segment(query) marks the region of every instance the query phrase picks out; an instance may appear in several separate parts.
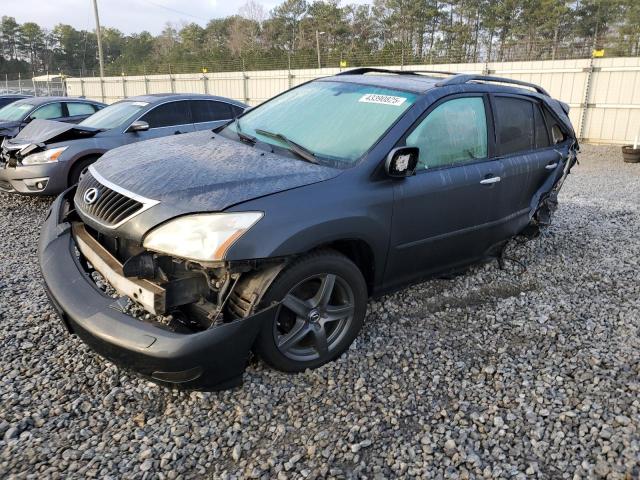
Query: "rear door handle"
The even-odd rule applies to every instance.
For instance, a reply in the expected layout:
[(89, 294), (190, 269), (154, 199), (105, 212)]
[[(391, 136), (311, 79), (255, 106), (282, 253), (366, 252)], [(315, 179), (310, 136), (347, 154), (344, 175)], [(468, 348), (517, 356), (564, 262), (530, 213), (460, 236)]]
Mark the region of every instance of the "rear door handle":
[(486, 178), (480, 181), (480, 184), (487, 185), (488, 185), (500, 182), (501, 181), (501, 177), (497, 176), (493, 176), (495, 177)]
[(545, 169), (550, 170), (551, 170), (555, 169), (558, 165), (557, 161), (556, 163), (552, 163), (545, 166)]

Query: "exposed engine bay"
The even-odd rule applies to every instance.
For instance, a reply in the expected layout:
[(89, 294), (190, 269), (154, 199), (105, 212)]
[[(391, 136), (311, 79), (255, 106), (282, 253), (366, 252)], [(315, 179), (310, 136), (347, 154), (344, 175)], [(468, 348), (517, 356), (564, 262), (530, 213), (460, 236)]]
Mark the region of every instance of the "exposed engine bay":
[(72, 224), (73, 235), (78, 249), (78, 259), (86, 271), (94, 278), (97, 271), (104, 281), (99, 282), (101, 289), (120, 297), (123, 310), (127, 308), (127, 299), (142, 307), (149, 315), (144, 315), (145, 319), (162, 324), (172, 330), (183, 333), (199, 332), (215, 326), (253, 315), (269, 285), (286, 264), (284, 260), (237, 262), (219, 262), (211, 266), (204, 266), (195, 262), (158, 254), (146, 250), (133, 242), (118, 238), (106, 236), (75, 220)]

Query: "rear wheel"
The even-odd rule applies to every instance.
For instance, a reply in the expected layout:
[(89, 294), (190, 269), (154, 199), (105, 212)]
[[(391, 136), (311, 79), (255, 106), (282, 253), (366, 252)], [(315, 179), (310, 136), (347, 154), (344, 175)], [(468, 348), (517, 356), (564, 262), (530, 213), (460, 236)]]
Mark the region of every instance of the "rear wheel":
[(336, 358), (344, 352), (354, 340), (362, 326), (366, 310), (367, 292), (365, 280), (356, 265), (343, 255), (332, 251), (322, 251), (301, 258), (280, 273), (266, 293), (262, 303), (266, 305), (275, 301), (281, 303), (274, 321), (263, 326), (256, 344), (256, 351), (268, 364), (282, 371), (294, 372), (317, 367)]
[(76, 185), (84, 176), (88, 171), (89, 166), (95, 162), (100, 157), (94, 156), (96, 157), (88, 157), (77, 161), (72, 167), (69, 175), (68, 186)]

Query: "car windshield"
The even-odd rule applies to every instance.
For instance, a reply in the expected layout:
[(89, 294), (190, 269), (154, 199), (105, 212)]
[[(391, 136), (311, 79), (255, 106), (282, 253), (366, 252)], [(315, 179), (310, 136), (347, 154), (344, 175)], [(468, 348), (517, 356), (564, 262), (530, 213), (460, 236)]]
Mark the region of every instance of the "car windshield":
[[(314, 154), (321, 161), (326, 159), (343, 164), (353, 164), (375, 144), (380, 138), (415, 101), (418, 95), (398, 90), (334, 81), (317, 81), (295, 88), (248, 112), (240, 118), (240, 132), (262, 141), (288, 149), (287, 143), (282, 136)], [(233, 122), (226, 128), (238, 133), (238, 122)]]
[(82, 121), (79, 125), (104, 130), (112, 129), (119, 126), (147, 106), (149, 103), (134, 101), (123, 101), (108, 106), (99, 111)]
[(10, 104), (0, 109), (0, 121), (20, 121), (35, 107), (31, 104), (27, 103), (23, 103), (18, 101)]

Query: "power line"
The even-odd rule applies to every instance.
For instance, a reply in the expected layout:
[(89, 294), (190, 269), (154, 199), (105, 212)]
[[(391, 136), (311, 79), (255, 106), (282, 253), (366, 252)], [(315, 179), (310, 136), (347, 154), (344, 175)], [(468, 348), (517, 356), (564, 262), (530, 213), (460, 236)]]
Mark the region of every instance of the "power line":
[(145, 2), (156, 7), (164, 9), (168, 11), (170, 11), (177, 14), (186, 16), (200, 20), (201, 21), (208, 22), (212, 19), (207, 19), (182, 11), (160, 4), (157, 3), (150, 0), (142, 0)]

